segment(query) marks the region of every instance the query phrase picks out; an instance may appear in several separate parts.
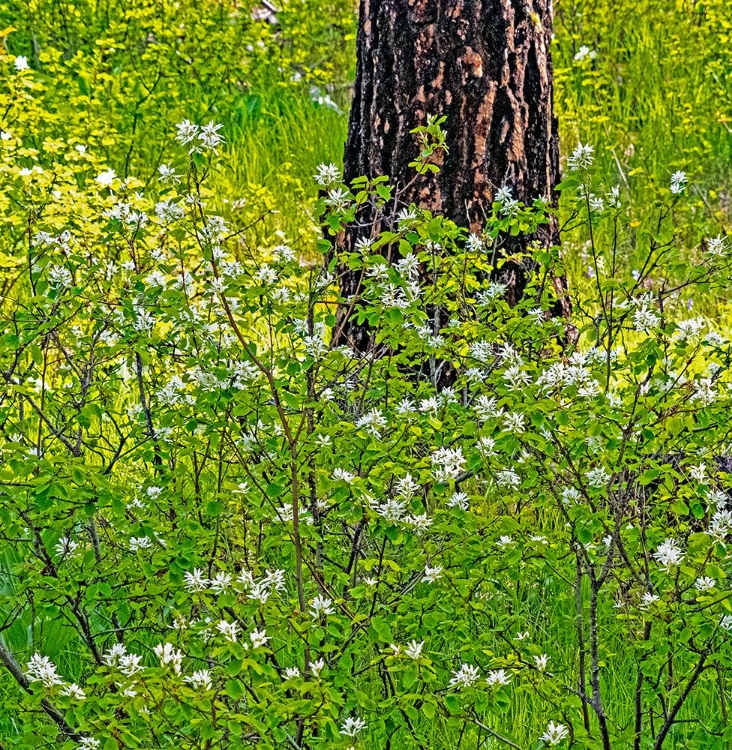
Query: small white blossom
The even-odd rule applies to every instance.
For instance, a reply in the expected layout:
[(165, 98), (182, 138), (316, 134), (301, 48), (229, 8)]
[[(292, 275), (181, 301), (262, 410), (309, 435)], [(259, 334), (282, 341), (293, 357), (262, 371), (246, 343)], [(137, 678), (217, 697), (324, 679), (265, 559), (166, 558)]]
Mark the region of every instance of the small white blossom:
[(662, 570), (669, 572), (672, 567), (677, 566), (684, 560), (685, 554), (681, 549), (675, 539), (671, 538), (667, 538), (657, 549), (653, 556), (661, 565)]
[(688, 181), (686, 173), (682, 171), (677, 171), (672, 174), (670, 181), (670, 190), (672, 194), (679, 194), (683, 192)]
[(192, 675), (184, 677), (184, 682), (189, 683), (193, 689), (200, 690), (205, 692), (211, 690), (212, 687), (211, 674), (209, 670), (197, 670)]
[(694, 585), (698, 592), (706, 592), (711, 590), (716, 587), (716, 580), (711, 577), (701, 577), (696, 579)]
[(60, 693), (63, 696), (70, 697), (72, 700), (81, 701), (86, 699), (86, 693), (80, 686), (75, 683), (71, 683), (63, 687)]
[(321, 595), (319, 595), (314, 598), (310, 604), (310, 613), (312, 617), (317, 619), (321, 616), (326, 615), (324, 616), (335, 614), (335, 611), (332, 600)]
[(57, 685), (64, 685), (65, 681), (57, 673), (57, 667), (48, 657), (37, 654), (33, 654), (28, 662), (27, 668), (25, 674), (30, 682), (41, 682), (45, 687), (50, 688)]
[(347, 717), (340, 729), (340, 734), (342, 734), (353, 738), (367, 727), (366, 722), (359, 718)]
[(456, 688), (460, 690), (471, 687), (478, 681), (480, 674), (478, 668), (469, 664), (463, 663), (459, 670), (452, 670), (452, 677), (448, 685), (449, 688)]
[(217, 623), (216, 628), (229, 642), (237, 642), (237, 637), (240, 630), (238, 623), (234, 622), (231, 623), (225, 620), (222, 620)]
[(422, 650), (424, 646), (424, 642), (416, 642), (416, 640), (412, 640), (405, 648), (405, 655), (410, 658), (416, 660), (420, 658)]
[(498, 670), (493, 670), (489, 672), (486, 678), (486, 683), (491, 687), (509, 685), (512, 676), (503, 669)]
[(325, 662), (323, 658), (319, 658), (316, 662), (310, 662), (309, 666), (313, 674), (316, 678), (320, 676), (320, 672), (321, 673), (325, 666)]
[(554, 746), (559, 745), (562, 740), (569, 736), (569, 731), (566, 726), (550, 721), (545, 732), (538, 739), (550, 746)]
[(584, 145), (579, 143), (567, 161), (567, 165), (570, 170), (575, 171), (587, 168), (592, 165), (594, 158), (594, 148), (589, 145)]
[(96, 181), (103, 187), (107, 187), (111, 186), (116, 176), (115, 170), (109, 169), (102, 172), (96, 177)]
[(597, 53), (586, 45), (582, 45), (574, 56), (574, 60), (578, 62), (586, 58), (591, 59), (595, 59)]
[(256, 649), (262, 647), (266, 646), (266, 645), (270, 639), (266, 634), (266, 630), (262, 630), (254, 629), (249, 635), (250, 640), (252, 644), (252, 648)]
[(161, 668), (172, 667), (175, 674), (180, 675), (182, 663), (183, 655), (179, 649), (175, 649), (171, 644), (166, 642), (156, 645), (153, 651), (159, 660)]
[(187, 571), (184, 576), (185, 584), (184, 584), (187, 589), (192, 592), (199, 592), (207, 590), (209, 587), (209, 580), (204, 575), (202, 569), (195, 568), (192, 573)]
[(317, 172), (314, 178), (317, 183), (318, 184), (324, 187), (328, 187), (334, 183), (340, 182), (341, 178), (341, 173), (337, 166), (333, 164), (327, 164), (321, 163), (317, 168)]

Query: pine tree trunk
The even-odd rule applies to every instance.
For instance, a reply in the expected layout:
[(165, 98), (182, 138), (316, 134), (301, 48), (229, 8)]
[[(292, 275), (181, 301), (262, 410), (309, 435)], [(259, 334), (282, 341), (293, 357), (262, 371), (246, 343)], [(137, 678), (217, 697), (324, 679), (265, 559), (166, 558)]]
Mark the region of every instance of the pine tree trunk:
[[(514, 197), (528, 203), (542, 195), (553, 205), (556, 201), (554, 188), (559, 176), (557, 123), (552, 110), (553, 76), (549, 48), (552, 26), (552, 0), (361, 0), (356, 81), (344, 158), (346, 182), (360, 176), (389, 175), (394, 186), (403, 189), (416, 175), (408, 165), (419, 153), (411, 129), (426, 124), (429, 115), (446, 116), (448, 153), (439, 173), (421, 176), (400, 197), (404, 203), (416, 203), (475, 231), (480, 230), (498, 188), (511, 187)], [(526, 282), (526, 269), (514, 264), (506, 265), (502, 280), (508, 285), (507, 298), (512, 305), (519, 300)], [(543, 229), (543, 237), (507, 239), (509, 252), (525, 250), (531, 238), (550, 244), (557, 241), (555, 224)], [(369, 336), (352, 321), (345, 321), (341, 338), (364, 351)], [(347, 275), (342, 284), (344, 296), (358, 293), (358, 276)], [(349, 249), (357, 238), (356, 230), (349, 230), (342, 242)]]

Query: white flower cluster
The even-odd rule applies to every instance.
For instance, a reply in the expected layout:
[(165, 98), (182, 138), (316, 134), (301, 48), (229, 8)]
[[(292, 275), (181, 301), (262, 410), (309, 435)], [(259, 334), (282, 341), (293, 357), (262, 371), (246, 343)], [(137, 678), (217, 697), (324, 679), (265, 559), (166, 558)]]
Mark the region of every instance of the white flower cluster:
[(285, 590), (285, 570), (267, 570), (264, 575), (256, 579), (250, 571), (243, 568), (235, 580), (232, 575), (223, 571), (218, 573), (212, 579), (208, 578), (200, 568), (196, 568), (191, 572), (186, 572), (184, 576), (185, 586), (192, 593), (212, 592), (216, 594), (221, 594), (234, 587), (246, 594), (250, 598), (264, 604), (274, 592), (281, 592)]
[(224, 136), (218, 132), (223, 126), (212, 121), (203, 126), (196, 125), (188, 120), (184, 120), (176, 125), (177, 132), (176, 139), (181, 145), (189, 146), (189, 153), (200, 153), (204, 150), (208, 150), (218, 154), (217, 147), (224, 142)]

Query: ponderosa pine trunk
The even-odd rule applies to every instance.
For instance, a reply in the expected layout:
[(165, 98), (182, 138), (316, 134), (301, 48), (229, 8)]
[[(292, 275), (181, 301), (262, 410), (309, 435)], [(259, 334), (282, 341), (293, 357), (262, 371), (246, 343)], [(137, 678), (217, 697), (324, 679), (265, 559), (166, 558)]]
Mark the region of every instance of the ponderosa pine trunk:
[[(361, 0), (357, 48), (357, 72), (344, 157), (344, 175), (347, 182), (360, 176), (388, 175), (404, 204), (413, 203), (440, 214), (474, 231), (480, 230), (498, 189), (510, 186), (514, 198), (528, 203), (541, 196), (554, 206), (559, 172), (557, 122), (552, 109), (553, 77), (549, 46), (552, 32), (552, 0)], [(444, 159), (439, 174), (427, 174), (414, 181), (415, 171), (408, 166), (418, 154), (413, 128), (426, 124), (429, 115), (446, 116), (448, 154)], [(512, 305), (519, 301), (526, 283), (526, 268), (511, 262), (505, 266), (501, 280), (508, 285), (507, 298)], [(341, 327), (341, 340), (362, 351), (369, 347), (368, 331), (347, 319)], [(557, 242), (555, 223), (543, 228), (540, 237), (506, 238), (508, 252), (524, 251), (533, 238), (545, 244)], [(343, 295), (350, 298), (358, 294), (359, 274), (345, 274), (342, 284)], [(341, 241), (349, 250), (358, 237), (358, 230), (350, 229)], [(363, 226), (371, 217), (361, 216)]]

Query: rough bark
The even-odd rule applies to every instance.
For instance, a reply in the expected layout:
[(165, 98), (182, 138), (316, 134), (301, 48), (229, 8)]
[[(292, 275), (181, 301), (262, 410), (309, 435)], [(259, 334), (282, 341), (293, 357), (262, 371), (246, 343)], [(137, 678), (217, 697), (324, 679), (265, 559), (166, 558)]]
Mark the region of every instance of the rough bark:
[[(514, 197), (529, 203), (541, 195), (554, 205), (556, 199), (554, 189), (559, 174), (557, 124), (552, 109), (552, 65), (549, 49), (552, 25), (552, 0), (361, 0), (357, 50), (357, 72), (344, 160), (346, 182), (360, 176), (388, 175), (400, 194), (401, 203), (415, 203), (474, 230), (480, 230), (498, 188), (511, 187)], [(448, 154), (438, 174), (428, 174), (412, 182), (415, 172), (407, 165), (418, 155), (412, 128), (426, 124), (429, 115), (446, 116)], [(525, 285), (525, 269), (513, 263), (504, 270), (510, 304), (518, 301)], [(343, 338), (363, 350), (367, 336), (353, 323), (345, 323)], [(358, 276), (345, 276), (342, 292), (349, 297), (358, 291)], [(507, 239), (509, 252), (525, 250), (530, 237)], [(550, 225), (537, 240), (555, 243), (556, 225)], [(352, 228), (342, 240), (349, 249), (358, 235)]]

